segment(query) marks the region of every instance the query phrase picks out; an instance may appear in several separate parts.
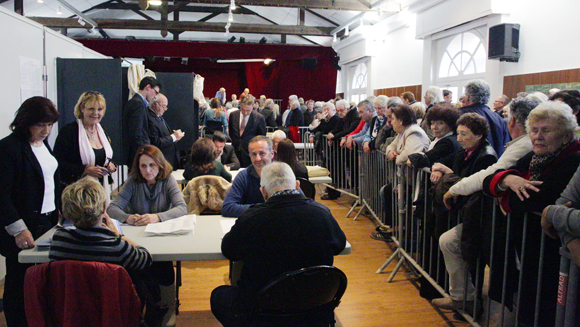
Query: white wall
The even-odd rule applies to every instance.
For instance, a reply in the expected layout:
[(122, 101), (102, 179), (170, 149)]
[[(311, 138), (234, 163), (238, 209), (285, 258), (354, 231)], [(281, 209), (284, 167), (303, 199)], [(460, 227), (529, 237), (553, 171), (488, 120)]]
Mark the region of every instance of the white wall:
[[(20, 92), (21, 81), (20, 64), (21, 57), (32, 58), (42, 63), (46, 60), (47, 81), (46, 86), (46, 94), (42, 91), (40, 95), (46, 96), (56, 103), (56, 58), (108, 58), (108, 57), (86, 48), (82, 44), (44, 27), (0, 6), (0, 43), (1, 47), (0, 54), (0, 85), (2, 104), (0, 108), (0, 139), (10, 134), (9, 125), (13, 120), (15, 112), (25, 99), (21, 99)], [(0, 256), (0, 279), (5, 276), (5, 269), (4, 258)], [(35, 78), (42, 81), (42, 70)], [(53, 132), (50, 138), (53, 142), (57, 134)]]
[[(342, 64), (364, 56), (370, 56), (372, 67), (369, 90), (420, 84), (425, 88), (434, 83), (431, 66), (434, 60), (432, 47), (436, 39), (471, 26), (484, 25), (488, 28), (499, 23), (516, 23), (521, 25), (520, 36), (520, 47), (521, 57), (518, 63), (511, 63), (488, 60), (485, 77), (491, 87), (492, 99), (502, 93), (504, 76), (579, 68), (580, 62), (577, 58), (580, 48), (575, 31), (580, 30), (580, 20), (576, 17), (580, 11), (580, 1), (556, 0), (548, 2), (541, 0), (520, 1), (516, 0), (403, 0), (403, 11), (371, 27), (365, 25), (366, 31), (359, 33), (356, 28), (348, 39), (332, 44), (336, 51), (340, 54)], [(346, 85), (343, 80), (343, 88), (337, 92), (345, 92)]]
[[(0, 109), (0, 139), (10, 134), (9, 125), (13, 120), (15, 112), (23, 101), (20, 96), (21, 75), (20, 70), (20, 57), (32, 58), (46, 63), (47, 80), (46, 85), (46, 94), (39, 94), (47, 97), (56, 103), (56, 58), (108, 58), (108, 57), (86, 48), (82, 44), (17, 14), (0, 6), (0, 43), (3, 47), (0, 51), (0, 90), (2, 90), (2, 105)], [(37, 78), (42, 80), (42, 71)]]

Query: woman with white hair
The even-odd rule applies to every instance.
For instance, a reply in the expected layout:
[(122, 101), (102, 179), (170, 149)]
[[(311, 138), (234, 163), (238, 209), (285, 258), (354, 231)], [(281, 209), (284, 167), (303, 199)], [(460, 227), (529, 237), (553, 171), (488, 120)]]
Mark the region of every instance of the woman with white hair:
[[(506, 170), (500, 170), (484, 179), (484, 192), (491, 196), (500, 197), (503, 211), (511, 213), (509, 235), (508, 235), (510, 251), (507, 264), (507, 306), (511, 307), (512, 295), (517, 291), (519, 271), (521, 269), (523, 277), (518, 310), (520, 323), (533, 326), (539, 265), (539, 258), (543, 258), (541, 288), (539, 326), (554, 326), (560, 259), (559, 253), (560, 241), (545, 237), (543, 257), (540, 248), (542, 232), (540, 217), (531, 213), (540, 212), (547, 206), (555, 203), (580, 165), (580, 154), (579, 129), (576, 119), (568, 105), (558, 102), (547, 102), (539, 105), (531, 111), (526, 122), (526, 128), (532, 143), (532, 151), (517, 162), (516, 166)], [(500, 300), (503, 275), (503, 269), (492, 270), (490, 297), (496, 301)], [(496, 267), (504, 267), (503, 257), (494, 257), (499, 261), (491, 263)], [(507, 223), (501, 220), (496, 223), (497, 230), (507, 230), (501, 225)], [(524, 216), (528, 212), (527, 231), (523, 230)], [(526, 260), (517, 264), (515, 257), (522, 258), (524, 248)], [(495, 242), (503, 247), (502, 242)]]

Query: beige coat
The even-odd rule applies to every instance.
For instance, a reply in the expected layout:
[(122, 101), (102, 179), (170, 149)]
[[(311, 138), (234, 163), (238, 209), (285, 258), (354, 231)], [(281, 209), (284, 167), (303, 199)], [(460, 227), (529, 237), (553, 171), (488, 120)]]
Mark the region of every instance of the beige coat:
[(195, 178), (190, 181), (189, 182), (182, 192), (183, 197), (187, 205), (189, 214), (200, 214), (208, 211), (214, 213), (221, 213), (223, 202), (232, 184), (228, 182), (223, 178), (219, 176), (208, 175), (204, 175)]

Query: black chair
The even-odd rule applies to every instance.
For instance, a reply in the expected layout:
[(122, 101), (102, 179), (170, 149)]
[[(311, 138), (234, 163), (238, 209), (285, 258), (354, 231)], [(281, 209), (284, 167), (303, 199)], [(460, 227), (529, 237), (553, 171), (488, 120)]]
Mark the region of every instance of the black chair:
[(347, 286), (347, 277), (341, 270), (335, 267), (322, 265), (305, 268), (282, 274), (262, 289), (257, 296), (249, 316), (249, 326), (335, 326), (334, 309), (338, 306)]
[(216, 121), (208, 120), (207, 122), (206, 120), (206, 124), (202, 129), (202, 137), (207, 137), (205, 136), (213, 135), (214, 132), (217, 131), (223, 132), (224, 131), (222, 122), (220, 121)]
[(310, 181), (304, 178), (300, 177), (296, 179), (300, 181), (300, 188), (306, 197), (310, 198), (314, 200), (315, 199), (316, 191), (314, 184), (310, 182)]

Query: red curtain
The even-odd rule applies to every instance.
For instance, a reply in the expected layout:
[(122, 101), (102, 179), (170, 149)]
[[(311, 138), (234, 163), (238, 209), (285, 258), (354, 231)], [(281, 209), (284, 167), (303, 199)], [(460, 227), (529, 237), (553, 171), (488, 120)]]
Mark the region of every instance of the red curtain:
[[(254, 96), (258, 97), (262, 94), (269, 98), (284, 100), (281, 110), (285, 109), (288, 96), (294, 94), (304, 98), (324, 101), (335, 97), (337, 72), (332, 62), (336, 53), (331, 47), (266, 44), (213, 43), (170, 41), (137, 41), (90, 39), (77, 39), (84, 45), (100, 53), (111, 56), (147, 58), (144, 66), (158, 72), (193, 72), (201, 75), (205, 78), (204, 95), (212, 98), (221, 86), (227, 89), (228, 99), (231, 94), (240, 94), (246, 86)], [(263, 63), (217, 64), (214, 59), (229, 59), (271, 58), (276, 60), (267, 66)], [(302, 59), (317, 59), (316, 69), (303, 69)], [(181, 63), (181, 57), (189, 58), (187, 66)], [(165, 61), (162, 57), (170, 57), (170, 61)]]

